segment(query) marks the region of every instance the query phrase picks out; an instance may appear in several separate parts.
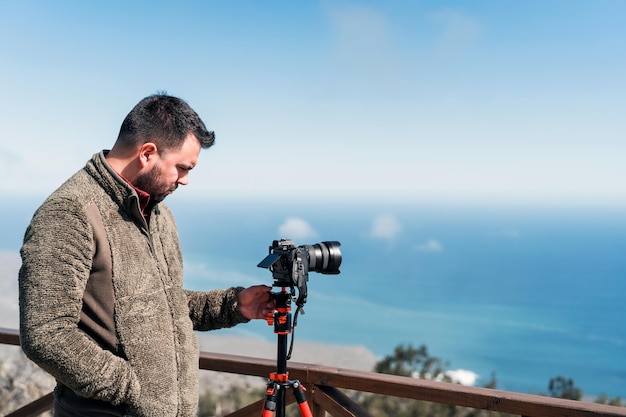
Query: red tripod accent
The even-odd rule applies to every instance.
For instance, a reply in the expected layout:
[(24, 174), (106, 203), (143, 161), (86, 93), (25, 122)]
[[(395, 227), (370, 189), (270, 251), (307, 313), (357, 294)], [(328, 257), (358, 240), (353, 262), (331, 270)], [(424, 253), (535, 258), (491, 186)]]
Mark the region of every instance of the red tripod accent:
[(291, 310), (290, 306), (291, 296), (287, 291), (283, 286), (281, 293), (271, 293), (271, 295), (276, 301), (276, 309), (272, 315), (267, 318), (268, 325), (274, 325), (274, 331), (277, 335), (278, 340), (277, 353), (277, 372), (271, 373), (267, 386), (265, 400), (262, 415), (262, 417), (270, 417), (275, 415), (278, 417), (285, 417), (285, 394), (287, 388), (291, 388), (300, 410), (301, 414), (305, 417), (312, 417), (312, 413), (305, 395), (306, 388), (297, 380), (289, 380), (287, 369), (287, 362), (288, 358), (287, 349), (287, 337), (292, 331)]

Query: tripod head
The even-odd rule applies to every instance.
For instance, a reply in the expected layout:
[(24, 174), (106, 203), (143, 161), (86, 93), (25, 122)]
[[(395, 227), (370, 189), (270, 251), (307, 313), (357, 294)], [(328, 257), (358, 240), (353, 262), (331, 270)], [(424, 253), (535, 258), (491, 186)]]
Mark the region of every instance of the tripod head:
[(293, 294), (287, 292), (284, 286), (281, 292), (271, 292), (270, 296), (275, 300), (276, 304), (275, 311), (266, 318), (268, 325), (274, 325), (274, 332), (279, 335), (286, 335), (292, 333), (291, 313), (291, 301), (293, 297)]

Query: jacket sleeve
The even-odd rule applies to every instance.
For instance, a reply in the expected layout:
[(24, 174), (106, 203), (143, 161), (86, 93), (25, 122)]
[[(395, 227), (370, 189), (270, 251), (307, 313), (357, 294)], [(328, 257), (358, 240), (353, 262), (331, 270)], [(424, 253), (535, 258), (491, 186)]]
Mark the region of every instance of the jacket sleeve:
[(241, 314), (237, 306), (237, 294), (245, 288), (241, 287), (233, 287), (225, 290), (214, 290), (206, 292), (190, 291), (186, 290), (189, 303), (190, 317), (193, 323), (194, 330), (200, 330), (205, 331), (229, 327), (250, 321)]
[(131, 403), (139, 397), (140, 388), (136, 375), (127, 361), (102, 348), (82, 331), (78, 327), (82, 305), (82, 298), (90, 273), (94, 249), (93, 230), (87, 219), (83, 207), (73, 201), (57, 200), (46, 201), (35, 214), (26, 232), (21, 252), (22, 264), (19, 275), (20, 337), (22, 348), (28, 357), (62, 383), (82, 396), (106, 401), (115, 405)]

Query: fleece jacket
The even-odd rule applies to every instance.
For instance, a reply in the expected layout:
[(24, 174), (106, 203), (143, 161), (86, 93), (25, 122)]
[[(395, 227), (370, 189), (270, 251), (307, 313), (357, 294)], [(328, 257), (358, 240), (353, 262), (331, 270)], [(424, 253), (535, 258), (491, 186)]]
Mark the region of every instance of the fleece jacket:
[[(56, 378), (59, 386), (68, 387), (81, 397), (90, 398), (126, 408), (128, 416), (149, 417), (195, 417), (197, 412), (199, 351), (195, 330), (209, 330), (231, 326), (248, 320), (238, 311), (236, 299), (241, 287), (203, 292), (188, 291), (183, 288), (183, 262), (176, 225), (172, 213), (164, 203), (155, 204), (146, 218), (140, 211), (138, 193), (107, 164), (104, 151), (93, 156), (86, 165), (47, 198), (34, 215), (25, 235), (21, 251), (22, 263), (19, 274), (20, 333), (22, 348), (28, 357)], [(94, 284), (94, 279), (101, 288), (109, 288), (107, 297), (96, 301), (112, 314), (108, 324), (90, 309), (90, 302), (84, 300), (86, 289)]]

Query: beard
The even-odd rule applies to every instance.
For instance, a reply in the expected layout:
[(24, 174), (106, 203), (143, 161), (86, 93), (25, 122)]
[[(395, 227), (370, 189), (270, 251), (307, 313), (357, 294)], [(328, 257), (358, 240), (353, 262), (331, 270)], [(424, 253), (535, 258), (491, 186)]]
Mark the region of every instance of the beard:
[(177, 184), (168, 184), (161, 174), (161, 169), (160, 165), (155, 165), (151, 170), (145, 173), (138, 175), (134, 185), (141, 190), (149, 194), (152, 202), (157, 203), (163, 201), (167, 195), (171, 194), (177, 188)]

